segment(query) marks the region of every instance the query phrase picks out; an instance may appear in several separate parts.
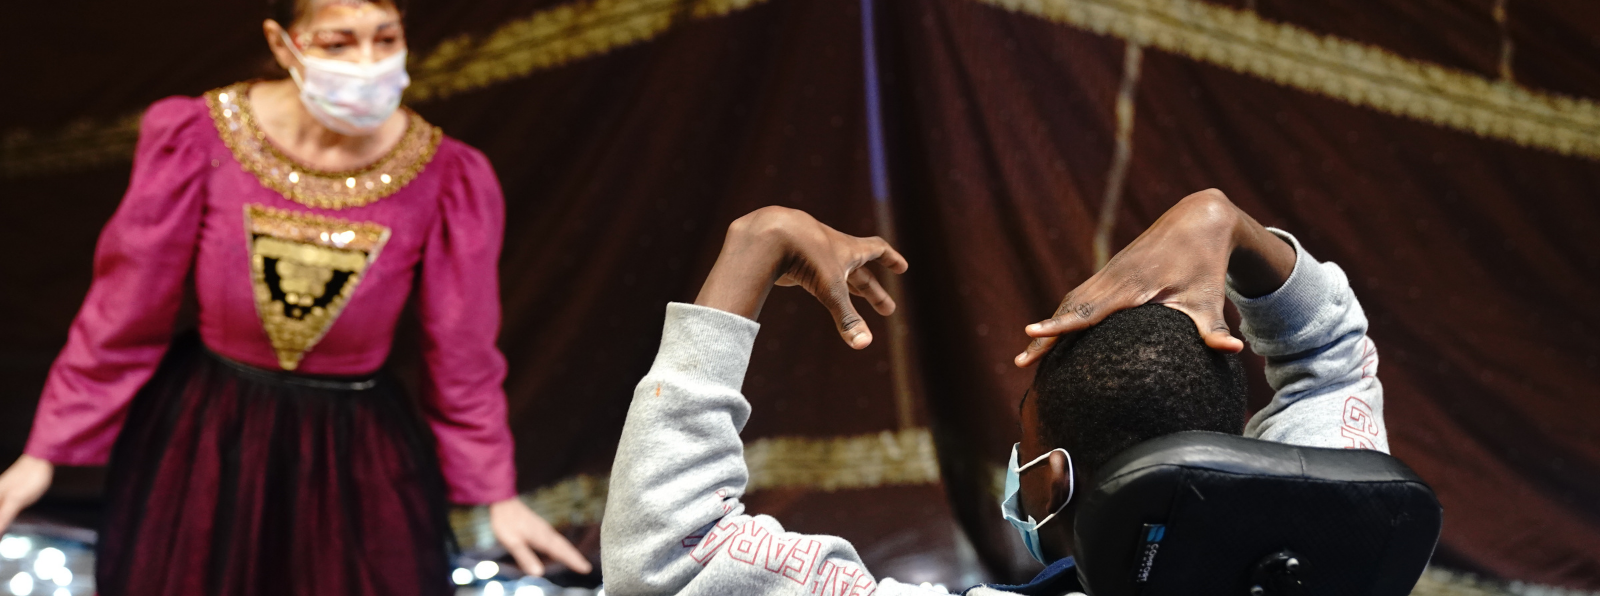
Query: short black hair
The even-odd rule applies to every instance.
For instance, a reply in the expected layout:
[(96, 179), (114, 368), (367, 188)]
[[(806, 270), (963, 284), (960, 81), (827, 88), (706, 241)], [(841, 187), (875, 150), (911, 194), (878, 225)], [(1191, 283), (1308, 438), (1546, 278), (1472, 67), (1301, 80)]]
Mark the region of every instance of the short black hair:
[(1185, 313), (1160, 305), (1150, 304), (1115, 313), (1069, 340), (1059, 342), (1042, 360), (1033, 384), (1044, 440), (1071, 453), (1076, 467), (1093, 472), (1118, 453), (1141, 442), (1175, 432), (1198, 430), (1242, 434), (1246, 408), (1246, 381), (1238, 357), (1207, 348), (1194, 323)]

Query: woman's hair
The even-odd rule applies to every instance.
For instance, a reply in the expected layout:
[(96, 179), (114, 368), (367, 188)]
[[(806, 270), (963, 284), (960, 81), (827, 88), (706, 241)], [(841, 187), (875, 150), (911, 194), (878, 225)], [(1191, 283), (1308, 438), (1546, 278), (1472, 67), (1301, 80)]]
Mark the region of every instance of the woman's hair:
[[(312, 6), (316, 0), (267, 0), (268, 12), (267, 17), (275, 21), (285, 29), (289, 28), (302, 17)], [(399, 12), (404, 14), (406, 6), (406, 0), (359, 0), (364, 2), (387, 3), (394, 5)]]

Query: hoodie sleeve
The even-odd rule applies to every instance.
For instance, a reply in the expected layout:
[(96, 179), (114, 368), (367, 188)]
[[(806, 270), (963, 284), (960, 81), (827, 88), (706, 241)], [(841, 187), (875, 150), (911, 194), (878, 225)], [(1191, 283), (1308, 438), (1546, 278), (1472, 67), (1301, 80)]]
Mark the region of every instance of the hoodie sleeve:
[(749, 319), (711, 308), (675, 303), (668, 305), (661, 346), (653, 366), (635, 390), (612, 471), (601, 535), (602, 566), (607, 577), (606, 593), (616, 596), (680, 594), (686, 596), (721, 594), (842, 596), (880, 594), (941, 594), (946, 592), (887, 580), (879, 583), (864, 567), (852, 544), (840, 537), (788, 532), (772, 517), (747, 515), (741, 502), (749, 477), (739, 434), (752, 412), (740, 390), (759, 325)]
[(1276, 395), (1246, 426), (1245, 436), (1305, 446), (1389, 450), (1383, 414), (1383, 390), (1377, 375), (1378, 357), (1374, 343), (1366, 336), (1367, 320), (1340, 266), (1316, 261), (1287, 231), (1270, 229), (1295, 248), (1297, 256), (1293, 272), (1280, 289), (1259, 298), (1243, 298), (1230, 286), (1227, 293), (1242, 315), (1242, 332), (1254, 352), (1266, 358), (1266, 376)]

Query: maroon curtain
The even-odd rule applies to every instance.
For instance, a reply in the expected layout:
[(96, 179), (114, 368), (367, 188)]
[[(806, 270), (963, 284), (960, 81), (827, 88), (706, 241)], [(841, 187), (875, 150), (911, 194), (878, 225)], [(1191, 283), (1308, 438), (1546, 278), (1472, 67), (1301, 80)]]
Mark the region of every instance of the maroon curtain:
[[(1393, 452), (1435, 486), (1446, 509), (1444, 538), (1436, 561), (1493, 575), (1563, 585), (1600, 588), (1600, 400), (1600, 316), (1593, 307), (1599, 297), (1600, 249), (1593, 232), (1600, 219), (1600, 167), (1591, 159), (1564, 157), (1382, 114), (1147, 48), (1137, 89), (1133, 152), (1111, 246), (1123, 246), (1185, 193), (1219, 187), (1262, 222), (1294, 231), (1315, 256), (1342, 264), (1371, 320), (1370, 334), (1379, 346)], [(970, 2), (893, 2), (895, 84), (898, 217), (907, 257), (920, 268), (908, 275), (929, 408), (933, 411), (946, 470), (970, 448), (992, 464), (1012, 439), (1014, 403), (1029, 376), (1001, 365), (1022, 347), (1019, 328), (1048, 314), (1063, 294), (1093, 271), (1091, 239), (1110, 169), (1124, 42)], [(1477, 30), (1442, 25), (1470, 19), (1476, 8), (1418, 1), (1397, 6), (1317, 11), (1288, 3), (1262, 3), (1261, 14), (1457, 67), (1495, 72), (1500, 45), (1487, 9), (1478, 12)], [(1565, 63), (1560, 90), (1595, 90), (1595, 44), (1552, 45), (1547, 37), (1516, 55), (1535, 85), (1550, 76), (1549, 63)], [(1574, 39), (1577, 7), (1516, 4), (1516, 14)], [(1257, 375), (1252, 402), (1258, 406), (1270, 395)], [(1592, 59), (1580, 68), (1569, 57), (1575, 53)]]
[[(1032, 373), (1011, 367), (1024, 325), (1048, 314), (1062, 295), (1095, 269), (1092, 242), (1111, 168), (1126, 47), (1124, 41), (969, 0), (880, 0), (878, 22), (894, 221), (875, 220), (869, 188), (857, 0), (769, 0), (719, 18), (682, 18), (658, 38), (417, 106), (430, 120), (491, 156), (507, 192), (507, 243), (501, 266), (512, 417), (521, 487), (529, 491), (575, 475), (606, 473), (632, 388), (653, 357), (665, 301), (692, 299), (732, 218), (766, 203), (799, 207), (849, 233), (872, 234), (891, 224), (912, 266), (904, 290), (918, 425), (932, 428), (943, 483), (834, 491), (794, 488), (755, 493), (750, 504), (797, 530), (847, 536), (880, 575), (932, 580), (1017, 579), (1033, 570), (993, 506), (994, 474), (1016, 434), (1015, 404)], [(1133, 97), (1132, 151), (1109, 244), (1119, 248), (1185, 193), (1218, 186), (1264, 223), (1290, 229), (1317, 257), (1342, 264), (1364, 304), (1381, 354), (1393, 451), (1436, 487), (1446, 508), (1444, 541), (1436, 561), (1499, 577), (1600, 590), (1600, 317), (1591, 306), (1600, 301), (1600, 164), (1382, 113), (1220, 68), (1187, 56), (1145, 48)], [(153, 3), (29, 4), (0, 26), (13, 92), (0, 96), (0, 130), (42, 133), (132, 113), (165, 94), (193, 94), (262, 72), (265, 57), (256, 3), (217, 4), (162, 0)], [(9, 315), (0, 375), (0, 462), (20, 452), (44, 375), (87, 288), (94, 240), (126, 184), (127, 162), (99, 166), (0, 177), (0, 311)], [(881, 341), (859, 354), (842, 345), (825, 312), (799, 291), (777, 291), (768, 305), (746, 388), (756, 408), (745, 437), (799, 436), (822, 440), (898, 428), (885, 320), (867, 315)], [(1491, 0), (1303, 3), (1239, 0), (1263, 17), (1494, 79), (1499, 76), (1503, 43)], [(1600, 13), (1578, 0), (1509, 0), (1507, 22), (1515, 81), (1534, 90), (1600, 98)], [(454, 35), (485, 36), (504, 23), (564, 3), (551, 0), (497, 0), (471, 3), (411, 3), (407, 32), (419, 57)], [(53, 500), (93, 496), (94, 486), (66, 475)], [(598, 543), (591, 527), (573, 529), (592, 556)], [(1251, 393), (1257, 407), (1270, 395), (1257, 373)], [(13, 131), (6, 147), (32, 147)]]

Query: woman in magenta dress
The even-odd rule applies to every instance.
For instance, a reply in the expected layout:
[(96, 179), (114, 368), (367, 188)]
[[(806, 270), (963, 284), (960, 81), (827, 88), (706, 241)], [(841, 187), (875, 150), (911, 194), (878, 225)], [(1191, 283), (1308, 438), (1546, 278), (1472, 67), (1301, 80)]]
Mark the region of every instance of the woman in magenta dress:
[[(505, 361), (495, 344), (499, 321), (497, 266), (502, 236), (504, 199), (485, 156), (397, 105), (405, 84), (405, 40), (395, 4), (352, 0), (280, 0), (263, 31), (277, 59), (293, 79), (240, 83), (204, 94), (158, 101), (144, 115), (129, 190), (99, 239), (91, 289), (48, 380), (24, 455), (0, 477), (0, 529), (47, 489), (54, 465), (110, 465), (106, 519), (98, 546), (97, 587), (103, 595), (206, 594), (448, 594), (452, 552), (446, 504), (489, 504), (493, 533), (530, 574), (542, 570), (536, 551), (586, 573), (589, 565), (567, 541), (517, 499), (504, 392)], [(381, 373), (402, 308), (413, 293), (420, 317), (425, 365), (421, 415), (393, 379)], [(198, 301), (199, 338), (173, 338), (180, 305), (191, 290)]]

